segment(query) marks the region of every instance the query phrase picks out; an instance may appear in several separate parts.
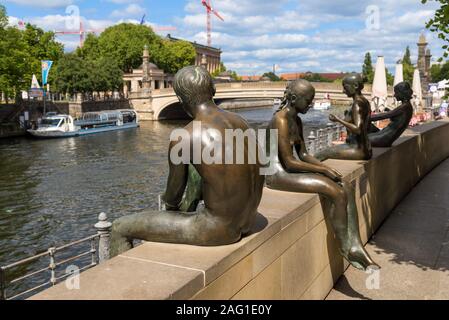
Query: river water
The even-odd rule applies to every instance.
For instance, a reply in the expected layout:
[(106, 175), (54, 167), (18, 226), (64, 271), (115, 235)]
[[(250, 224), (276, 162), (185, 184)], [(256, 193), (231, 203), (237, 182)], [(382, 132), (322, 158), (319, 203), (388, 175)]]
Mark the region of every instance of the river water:
[[(169, 137), (172, 130), (185, 125), (186, 121), (172, 121), (168, 122), (144, 122), (139, 129), (112, 132), (73, 138), (50, 140), (37, 140), (28, 138), (0, 139), (0, 266), (46, 251), (48, 247), (59, 246), (86, 237), (95, 233), (94, 225), (100, 212), (106, 212), (110, 220), (147, 209), (157, 209), (158, 195), (164, 192), (168, 168), (167, 162)], [(253, 128), (266, 126), (272, 115), (272, 109), (254, 109), (237, 112), (247, 120)], [(305, 125), (305, 136), (313, 129), (325, 127), (328, 122), (328, 111), (312, 111), (302, 117)], [(37, 265), (30, 265), (15, 271), (14, 276), (18, 276), (39, 266), (49, 265), (47, 260)], [(25, 283), (20, 288), (28, 287), (31, 282)]]

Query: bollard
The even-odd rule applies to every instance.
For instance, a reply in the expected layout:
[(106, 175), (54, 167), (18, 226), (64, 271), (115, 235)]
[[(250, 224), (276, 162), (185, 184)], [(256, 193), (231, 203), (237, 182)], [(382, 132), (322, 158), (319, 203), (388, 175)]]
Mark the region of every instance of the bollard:
[(1, 266), (0, 268), (0, 301), (2, 300), (6, 300), (6, 286), (5, 281), (6, 283), (5, 275), (5, 271)]
[(311, 131), (307, 139), (308, 139), (310, 146), (308, 151), (310, 152), (308, 153), (315, 154), (316, 152), (316, 138), (314, 134), (314, 131)]
[(55, 258), (56, 248), (54, 247), (48, 249), (48, 253), (50, 257), (50, 261), (49, 268), (51, 272), (51, 276), (50, 281), (53, 286), (56, 285), (57, 280), (56, 275), (56, 265)]
[(318, 144), (317, 151), (321, 151), (324, 148), (323, 143), (324, 131), (323, 129), (319, 129), (318, 132)]
[(111, 222), (107, 221), (107, 214), (103, 212), (99, 214), (98, 221), (95, 225), (95, 229), (96, 228), (99, 235), (98, 259), (99, 265), (109, 259), (110, 255), (109, 253), (110, 247), (110, 235), (112, 226)]

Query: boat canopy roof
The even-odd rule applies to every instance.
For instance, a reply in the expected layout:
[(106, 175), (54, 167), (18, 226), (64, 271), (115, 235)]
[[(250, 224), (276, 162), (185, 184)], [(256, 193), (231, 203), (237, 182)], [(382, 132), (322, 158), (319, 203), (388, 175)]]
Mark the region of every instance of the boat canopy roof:
[(108, 111), (88, 112), (83, 114), (81, 119), (90, 121), (94, 120), (109, 121), (113, 121), (124, 118), (121, 112), (116, 110), (110, 110), (112, 111)]

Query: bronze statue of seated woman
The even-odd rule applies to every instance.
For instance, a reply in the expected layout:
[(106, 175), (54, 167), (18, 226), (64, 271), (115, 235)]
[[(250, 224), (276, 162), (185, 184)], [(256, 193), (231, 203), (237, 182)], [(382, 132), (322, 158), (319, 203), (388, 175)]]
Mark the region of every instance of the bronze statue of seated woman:
[(372, 147), (391, 147), (393, 143), (397, 140), (408, 127), (413, 116), (413, 107), (411, 103), (413, 92), (408, 82), (401, 82), (394, 87), (395, 97), (397, 101), (401, 101), (401, 105), (395, 109), (384, 113), (376, 114), (371, 116), (371, 122), (373, 122), (388, 119), (391, 121), (388, 126), (381, 130), (372, 124), (371, 125), (368, 136), (371, 143)]
[(330, 221), (338, 241), (341, 255), (349, 261), (354, 267), (364, 270), (375, 264), (363, 247), (359, 232), (358, 215), (355, 200), (355, 192), (350, 184), (342, 181), (342, 174), (322, 163), (308, 153), (304, 140), (302, 122), (298, 114), (305, 114), (310, 108), (315, 96), (315, 90), (311, 84), (305, 80), (295, 80), (287, 88), (283, 102), (271, 121), (269, 129), (278, 131), (278, 149), (267, 142), (267, 150), (278, 150), (276, 155), (270, 154), (271, 166), (275, 168), (275, 174), (266, 176), (266, 181), (268, 188), (284, 191), (304, 193), (318, 193), (324, 201), (325, 214)]
[(344, 120), (332, 114), (328, 118), (333, 122), (338, 122), (347, 128), (348, 136), (345, 144), (337, 145), (323, 150), (314, 155), (319, 160), (333, 159), (350, 160), (369, 160), (372, 156), (372, 149), (368, 137), (368, 131), (370, 123), (370, 115), (371, 109), (370, 104), (367, 99), (363, 96), (362, 91), (364, 87), (363, 80), (360, 74), (353, 73), (343, 79), (343, 86), (345, 94), (353, 99), (353, 103), (351, 109), (346, 112)]
[[(179, 149), (178, 143), (182, 143), (190, 148), (186, 162), (175, 161), (169, 156), (169, 173), (166, 191), (163, 197), (166, 211), (147, 211), (120, 218), (113, 222), (111, 240), (111, 256), (115, 256), (131, 248), (135, 239), (157, 242), (186, 244), (204, 246), (226, 245), (239, 241), (243, 235), (249, 233), (255, 221), (259, 204), (261, 200), (265, 177), (260, 174), (261, 165), (256, 160), (254, 165), (249, 160), (242, 164), (227, 164), (203, 161), (203, 150), (216, 150), (218, 140), (218, 150), (224, 150), (229, 147), (225, 141), (212, 139), (208, 132), (214, 132), (224, 137), (226, 130), (249, 130), (247, 122), (237, 114), (221, 110), (215, 104), (213, 100), (215, 89), (212, 78), (205, 68), (192, 66), (184, 68), (177, 73), (174, 80), (174, 89), (184, 109), (194, 120), (184, 128), (187, 133), (185, 140), (171, 141), (168, 154)], [(244, 144), (243, 153), (249, 155), (248, 145)], [(201, 130), (195, 130), (195, 123), (201, 123)], [(204, 200), (204, 206), (197, 206), (199, 199)], [(195, 146), (200, 149), (195, 152)]]

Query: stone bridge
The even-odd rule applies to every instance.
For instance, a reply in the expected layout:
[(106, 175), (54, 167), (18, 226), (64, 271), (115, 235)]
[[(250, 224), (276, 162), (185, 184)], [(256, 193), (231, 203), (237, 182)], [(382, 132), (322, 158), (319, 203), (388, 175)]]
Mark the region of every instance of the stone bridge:
[[(130, 102), (133, 107), (139, 114), (141, 120), (187, 119), (188, 117), (183, 110), (172, 88), (167, 88), (163, 89), (155, 90), (146, 95), (140, 92), (130, 94)], [(255, 82), (251, 83), (232, 83), (216, 84), (217, 91), (215, 97), (215, 101), (219, 104), (224, 101), (235, 100), (271, 100), (282, 97), (288, 82)], [(350, 101), (343, 93), (341, 84), (335, 83), (312, 83), (316, 90), (316, 99), (323, 99), (327, 92), (330, 96), (333, 104), (346, 103)], [(371, 95), (371, 85), (367, 85), (364, 93), (369, 99)]]

